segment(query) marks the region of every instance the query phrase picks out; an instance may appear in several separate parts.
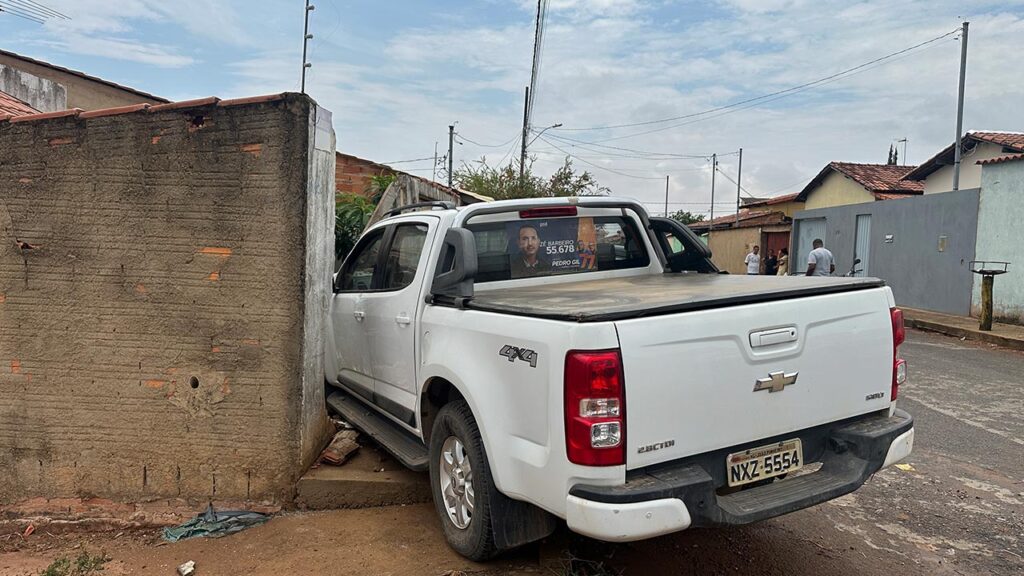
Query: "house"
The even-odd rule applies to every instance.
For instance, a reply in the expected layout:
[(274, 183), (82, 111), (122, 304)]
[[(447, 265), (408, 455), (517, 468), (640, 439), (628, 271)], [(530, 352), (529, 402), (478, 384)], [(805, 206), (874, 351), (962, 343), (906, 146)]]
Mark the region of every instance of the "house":
[(168, 103), (167, 99), (77, 71), (0, 49), (0, 91), (20, 100), (40, 112), (54, 112), (71, 108), (78, 108), (86, 111), (145, 103), (152, 104)]
[[(1011, 154), (1024, 153), (1024, 133), (999, 131), (968, 131), (961, 139), (962, 150), (959, 189), (980, 188), (982, 178), (982, 166), (985, 161), (1004, 157)], [(951, 191), (954, 171), (955, 142), (905, 175), (905, 180), (923, 183), (923, 193), (928, 194)]]
[(897, 199), (922, 194), (925, 187), (920, 182), (904, 180), (905, 176), (917, 167), (887, 164), (866, 164), (846, 162), (830, 162), (810, 181), (796, 197), (796, 201), (803, 202), (806, 210), (876, 201)]
[(712, 261), (722, 270), (742, 275), (747, 271), (743, 260), (755, 244), (762, 247), (762, 254), (767, 254), (770, 249), (776, 252), (789, 245), (791, 224), (789, 219), (784, 212), (773, 208), (762, 210), (742, 210), (737, 214), (720, 217), (708, 222), (699, 222), (688, 225), (691, 230), (700, 235), (707, 234), (708, 246), (712, 253)]
[(753, 210), (764, 210), (779, 211), (784, 213), (786, 217), (791, 218), (798, 211), (805, 210), (805, 201), (798, 199), (799, 193), (792, 193), (784, 195), (768, 198), (759, 198), (745, 199), (742, 204), (742, 209)]
[(814, 208), (813, 189), (807, 203), (809, 209), (794, 215), (793, 269), (800, 270), (811, 240), (821, 237), (836, 256), (837, 271), (858, 270), (857, 274), (883, 278), (892, 289), (898, 305), (960, 315), (979, 315), (981, 276), (971, 273), (976, 261), (1009, 261), (1008, 272), (995, 279), (994, 314), (997, 321), (1024, 324), (1024, 262), (1019, 258), (1021, 234), (1018, 227), (1024, 216), (1024, 134), (1012, 132), (971, 131), (963, 138), (965, 153), (962, 158), (960, 189), (952, 192), (953, 146), (947, 147), (920, 166), (910, 168), (901, 181), (890, 185), (903, 189), (915, 183), (921, 192), (890, 197), (891, 191), (874, 192), (877, 198), (891, 200)]

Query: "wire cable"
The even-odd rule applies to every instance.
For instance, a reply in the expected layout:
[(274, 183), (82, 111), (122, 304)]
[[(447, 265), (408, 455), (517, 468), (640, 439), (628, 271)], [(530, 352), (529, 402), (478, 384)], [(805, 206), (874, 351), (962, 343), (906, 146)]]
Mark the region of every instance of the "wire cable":
[(501, 148), (506, 146), (521, 136), (520, 130), (518, 132), (505, 142), (498, 144), (484, 144), (473, 140), (467, 137), (463, 133), (457, 132), (454, 134), (465, 141), (478, 146), (488, 148)]
[(643, 180), (663, 180), (662, 176), (654, 177), (649, 177), (637, 176), (599, 165), (579, 157), (560, 148), (541, 136), (540, 139), (568, 156), (576, 159), (595, 168), (626, 177)]
[(754, 97), (738, 102), (709, 109), (702, 111), (679, 116), (641, 122), (581, 128), (559, 128), (563, 131), (593, 131), (642, 126), (676, 121), (696, 117), (741, 106), (774, 97), (788, 95), (841, 77), (874, 64), (879, 63), (961, 32), (962, 28), (959, 28), (928, 40), (830, 75), (802, 84), (770, 93)]

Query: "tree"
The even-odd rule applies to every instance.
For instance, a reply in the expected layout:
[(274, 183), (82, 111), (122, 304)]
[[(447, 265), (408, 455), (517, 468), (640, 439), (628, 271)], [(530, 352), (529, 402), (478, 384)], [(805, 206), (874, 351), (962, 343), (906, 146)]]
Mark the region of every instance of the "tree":
[(355, 194), (339, 194), (336, 199), (335, 246), (336, 261), (345, 258), (352, 249), (366, 226), (375, 207), (375, 203), (365, 197)]
[(577, 173), (574, 169), (570, 158), (567, 156), (562, 166), (546, 179), (533, 173), (532, 167), (533, 159), (530, 160), (524, 171), (524, 176), (520, 180), (518, 163), (511, 163), (502, 167), (495, 167), (488, 164), (485, 158), (470, 164), (464, 164), (453, 173), (453, 180), (459, 188), (499, 200), (509, 199), (604, 195), (610, 191), (600, 185), (590, 172)]
[(701, 222), (705, 221), (705, 216), (702, 214), (694, 214), (688, 211), (679, 210), (669, 216), (674, 219), (685, 225)]

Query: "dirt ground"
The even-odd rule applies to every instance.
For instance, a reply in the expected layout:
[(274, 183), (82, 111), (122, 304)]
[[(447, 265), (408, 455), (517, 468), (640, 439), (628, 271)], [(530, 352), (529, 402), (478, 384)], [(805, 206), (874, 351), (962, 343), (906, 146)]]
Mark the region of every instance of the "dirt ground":
[(603, 543), (570, 534), (564, 527), (544, 542), (528, 546), (486, 564), (469, 563), (446, 547), (432, 504), (278, 515), (266, 524), (220, 539), (194, 539), (172, 544), (162, 542), (157, 531), (118, 533), (49, 535), (44, 529), (26, 538), (16, 534), (0, 535), (0, 576), (35, 576), (59, 556), (76, 556), (82, 549), (112, 557), (102, 574), (174, 575), (176, 566), (191, 559), (197, 563), (196, 576), (248, 574), (258, 576), (321, 574), (381, 575), (536, 574), (577, 576), (640, 575), (754, 575), (763, 576), (1018, 575), (1024, 573), (1024, 354), (914, 332), (902, 350), (912, 368), (911, 381), (901, 393), (901, 406), (914, 416), (917, 435), (914, 452), (906, 462), (879, 472), (860, 490), (830, 502), (772, 520), (738, 528), (690, 530), (647, 541), (618, 545)]

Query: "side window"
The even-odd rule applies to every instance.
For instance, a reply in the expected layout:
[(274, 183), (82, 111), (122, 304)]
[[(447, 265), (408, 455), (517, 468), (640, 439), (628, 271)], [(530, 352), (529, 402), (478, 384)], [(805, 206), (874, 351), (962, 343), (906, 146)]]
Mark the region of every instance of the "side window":
[(377, 264), (383, 238), (383, 230), (380, 230), (363, 242), (361, 246), (357, 246), (348, 264), (342, 272), (342, 276), (339, 283), (340, 291), (367, 291), (373, 288), (375, 275), (378, 273)]
[(403, 224), (396, 227), (390, 249), (387, 256), (384, 273), (383, 289), (395, 290), (403, 288), (412, 283), (415, 278), (421, 254), (427, 235), (428, 227), (424, 224)]
[(662, 234), (667, 252), (667, 256), (672, 256), (680, 254), (685, 251), (685, 247), (682, 241), (675, 236), (672, 232), (665, 232)]

